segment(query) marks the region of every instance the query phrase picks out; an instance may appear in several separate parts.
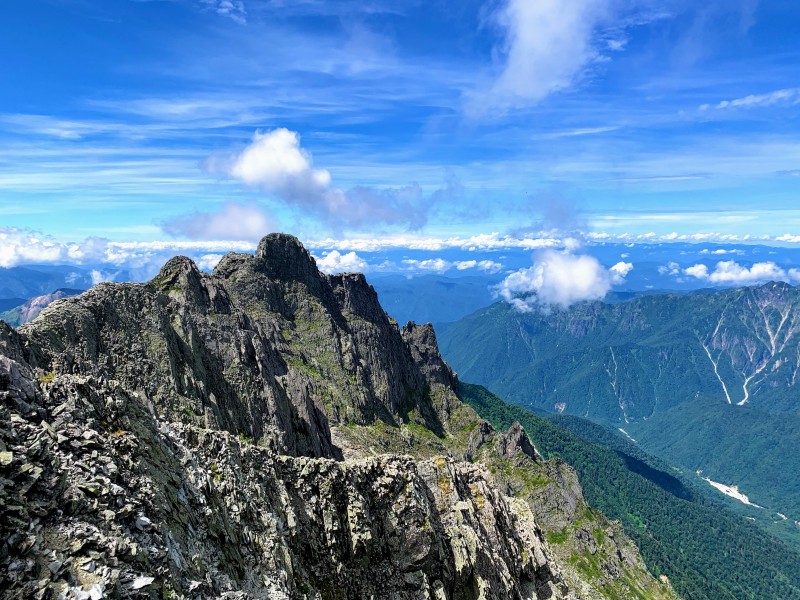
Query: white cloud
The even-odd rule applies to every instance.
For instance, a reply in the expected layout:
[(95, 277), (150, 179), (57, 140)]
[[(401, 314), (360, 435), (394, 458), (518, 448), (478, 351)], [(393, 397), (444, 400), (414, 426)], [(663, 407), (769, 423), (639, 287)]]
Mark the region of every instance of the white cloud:
[(369, 264), (354, 252), (343, 254), (336, 250), (334, 250), (321, 258), (314, 256), (318, 267), (322, 271), (329, 274), (345, 272), (365, 272), (369, 270)]
[(699, 254), (721, 255), (732, 254), (744, 254), (743, 250), (737, 249), (727, 249), (721, 248), (712, 250), (707, 248), (703, 249)]
[(276, 228), (274, 224), (261, 208), (255, 204), (241, 204), (234, 202), (227, 202), (220, 210), (211, 212), (196, 212), (177, 216), (163, 222), (161, 226), (164, 232), (174, 237), (184, 237), (197, 240), (249, 240), (256, 241)]
[(443, 273), (452, 268), (453, 264), (452, 263), (441, 258), (420, 260), (410, 259), (403, 260), (402, 263), (412, 270), (430, 271), (438, 273)]
[(620, 261), (611, 267), (610, 270), (613, 284), (618, 285), (624, 283), (626, 277), (634, 267), (633, 263)]
[(499, 272), (503, 267), (503, 265), (497, 262), (490, 260), (484, 260), (480, 261), (472, 260), (467, 261), (458, 261), (454, 263), (456, 269), (459, 270), (477, 269), (492, 274)]
[(263, 133), (259, 131), (254, 134), (252, 143), (239, 154), (227, 168), (228, 174), (252, 186), (260, 186), (270, 192), (289, 198), (316, 197), (324, 195), (331, 183), (331, 176), (327, 170), (314, 168), (312, 156), (301, 148), (299, 134), (283, 128)]
[(54, 264), (70, 262), (79, 264), (99, 260), (104, 256), (108, 246), (108, 241), (100, 238), (88, 238), (81, 243), (61, 243), (48, 236), (38, 232), (13, 228), (0, 228), (0, 267), (12, 267), (21, 264)]
[(497, 288), (498, 294), (518, 310), (522, 312), (530, 312), (538, 308), (546, 309), (554, 305), (564, 308), (578, 302), (603, 298), (615, 283), (621, 283), (633, 267), (632, 263), (618, 263), (611, 269), (607, 269), (594, 257), (587, 255), (575, 255), (570, 253), (545, 250), (538, 254), (533, 267), (519, 270), (509, 275)]
[(120, 273), (116, 272), (106, 272), (96, 269), (90, 270), (90, 276), (92, 281), (92, 285), (96, 285), (100, 283), (105, 282), (114, 281), (116, 276)]
[(205, 254), (200, 256), (195, 259), (198, 268), (204, 271), (210, 271), (214, 269), (219, 262), (223, 258), (224, 254), (215, 254)]
[(206, 168), (213, 173), (223, 174), (275, 195), (287, 204), (313, 213), (336, 226), (360, 226), (377, 223), (400, 224), (416, 229), (425, 224), (429, 207), (441, 193), (449, 193), (452, 183), (448, 182), (447, 187), (426, 198), (418, 183), (396, 188), (378, 188), (359, 186), (346, 190), (336, 187), (328, 170), (314, 167), (312, 155), (301, 147), (299, 134), (284, 128), (279, 129), (255, 133), (251, 143), (239, 155), (226, 157), (212, 157), (206, 161)]
[[(800, 103), (800, 88), (790, 88), (773, 91), (763, 94), (753, 94), (743, 97), (731, 100), (722, 100), (712, 107), (718, 110), (732, 108), (755, 108), (775, 105), (776, 104), (795, 104)], [(704, 104), (700, 106), (700, 111), (707, 111), (713, 106), (709, 104)]]
[(682, 270), (685, 274), (698, 279), (708, 279), (708, 267), (703, 264), (697, 264)]
[(787, 270), (770, 261), (758, 262), (748, 267), (731, 260), (716, 263), (714, 270), (710, 270), (706, 265), (698, 264), (683, 269), (683, 273), (694, 278), (707, 281), (711, 283), (723, 285), (746, 285), (771, 281), (782, 281), (791, 283), (800, 281), (800, 270), (792, 268)]
[(478, 234), (473, 236), (444, 238), (426, 237), (411, 234), (389, 235), (376, 238), (359, 238), (337, 239), (330, 238), (309, 241), (305, 243), (309, 248), (324, 249), (344, 249), (365, 252), (374, 252), (387, 249), (400, 248), (431, 251), (454, 248), (470, 251), (510, 249), (515, 248), (530, 250), (562, 246), (563, 242), (559, 239), (551, 237), (525, 237), (503, 236), (496, 232), (486, 234)]
[(227, 17), (240, 24), (245, 24), (247, 15), (244, 3), (240, 0), (201, 0), (202, 3), (219, 15)]
[[(502, 45), (497, 49), (502, 62), (500, 72), (487, 89), (476, 93), (470, 98), (469, 111), (480, 116), (492, 109), (508, 110), (532, 105), (551, 94), (571, 87), (578, 82), (593, 63), (608, 60), (603, 51), (621, 52), (625, 47), (627, 41), (620, 37), (623, 28), (638, 21), (626, 19), (622, 12), (636, 5), (615, 0), (503, 0), (491, 18), (501, 29), (503, 36)], [(613, 29), (617, 35), (612, 39), (602, 33)]]
[(78, 242), (62, 242), (40, 232), (15, 228), (0, 228), (0, 267), (8, 268), (24, 264), (68, 264), (93, 266), (102, 264), (128, 268), (152, 267), (157, 268), (172, 256), (178, 253), (190, 254), (208, 262), (212, 253), (219, 255), (228, 251), (253, 251), (257, 245), (253, 242), (243, 241), (170, 241), (118, 242), (96, 237), (90, 237)]
[(677, 276), (681, 274), (680, 266), (677, 262), (670, 261), (667, 265), (659, 266), (658, 269), (659, 274), (665, 275), (670, 274), (668, 275)]
[(475, 261), (477, 260), (461, 261), (449, 261), (441, 258), (425, 259), (426, 260), (406, 259), (402, 260), (402, 264), (410, 271), (429, 271), (439, 273), (443, 273), (449, 270), (454, 269), (461, 271), (475, 269), (492, 274), (499, 272), (504, 266), (497, 262), (489, 260)]

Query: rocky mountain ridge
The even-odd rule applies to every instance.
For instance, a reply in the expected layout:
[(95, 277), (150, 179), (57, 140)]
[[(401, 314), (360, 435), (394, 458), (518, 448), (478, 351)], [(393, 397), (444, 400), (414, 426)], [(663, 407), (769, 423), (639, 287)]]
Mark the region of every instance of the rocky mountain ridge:
[[(263, 239), (254, 256), (231, 253), (207, 276), (185, 257), (172, 258), (149, 284), (102, 284), (76, 298), (57, 301), (17, 332), (0, 322), (0, 493), (2, 500), (0, 575), (4, 597), (359, 598), (541, 598), (672, 597), (670, 588), (653, 580), (622, 531), (585, 507), (575, 475), (565, 465), (541, 462), (521, 427), (500, 435), (458, 399), (456, 377), (440, 357), (432, 328), (411, 324), (401, 329), (386, 316), (362, 274), (323, 276), (296, 238), (275, 233)], [(568, 560), (576, 553), (590, 553), (601, 567), (596, 574), (577, 572)], [(550, 544), (537, 521), (556, 522), (569, 538)], [(586, 539), (597, 526), (612, 533), (600, 543)], [(563, 498), (538, 515), (541, 496)]]

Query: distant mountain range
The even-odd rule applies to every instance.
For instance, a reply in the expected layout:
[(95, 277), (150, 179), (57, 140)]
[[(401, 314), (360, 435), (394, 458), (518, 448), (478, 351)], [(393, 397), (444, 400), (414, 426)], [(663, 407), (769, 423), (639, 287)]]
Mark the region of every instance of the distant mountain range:
[(622, 430), (645, 449), (694, 477), (697, 470), (710, 482), (739, 488), (759, 510), (779, 523), (774, 527), (798, 535), (800, 516), (800, 461), (791, 450), (800, 440), (800, 289), (781, 283), (703, 293), (646, 295), (624, 302), (596, 302), (543, 312), (519, 313), (504, 303), (494, 304), (459, 321), (439, 326), (441, 352), (463, 380), (480, 383), (512, 403), (552, 413), (581, 416)]
[(506, 303), (494, 304), (455, 323), (440, 327), (443, 353), (464, 379), (486, 385), (507, 399), (520, 404), (622, 424), (641, 421), (694, 397), (707, 396), (725, 403), (796, 412), (800, 409), (797, 396), (800, 370), (800, 290), (785, 283), (770, 283), (760, 286), (705, 293), (644, 295), (627, 302), (579, 304), (569, 309), (519, 313)]
[[(33, 297), (51, 293), (55, 290), (61, 288), (79, 289), (84, 290), (92, 286), (94, 282), (91, 269), (69, 265), (27, 265), (8, 268), (0, 268), (0, 310), (7, 310)], [(7, 305), (7, 300), (18, 301), (11, 306)]]

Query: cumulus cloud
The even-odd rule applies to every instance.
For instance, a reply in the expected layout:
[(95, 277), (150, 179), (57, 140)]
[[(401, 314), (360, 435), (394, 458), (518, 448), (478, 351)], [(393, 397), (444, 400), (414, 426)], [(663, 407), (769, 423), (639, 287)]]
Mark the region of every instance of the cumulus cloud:
[(103, 282), (107, 282), (114, 281), (119, 274), (119, 272), (112, 272), (104, 271), (97, 269), (90, 270), (90, 274), (92, 285), (96, 285)]
[(365, 252), (375, 252), (388, 249), (403, 248), (413, 250), (435, 251), (444, 249), (457, 248), (468, 251), (474, 251), (516, 249), (534, 250), (538, 249), (562, 246), (563, 242), (555, 237), (504, 236), (494, 232), (487, 234), (479, 234), (467, 237), (454, 237), (446, 238), (426, 237), (410, 234), (399, 234), (370, 238), (362, 238), (354, 237), (343, 239), (328, 238), (308, 241), (306, 246), (317, 249), (344, 249)]
[(490, 260), (482, 260), (480, 261), (471, 260), (467, 261), (458, 261), (454, 264), (457, 270), (477, 269), (492, 274), (499, 272), (504, 267), (500, 263)]
[(703, 264), (697, 264), (682, 270), (685, 274), (698, 279), (708, 279), (708, 267)]
[(39, 232), (14, 228), (0, 228), (0, 267), (12, 267), (21, 264), (54, 264), (70, 262), (80, 264), (101, 261), (108, 249), (108, 240), (92, 237), (86, 239), (80, 243), (61, 243), (50, 237)]
[(256, 241), (271, 231), (275, 229), (274, 223), (259, 206), (253, 203), (247, 204), (228, 202), (219, 211), (201, 212), (197, 211), (192, 213), (176, 216), (161, 223), (162, 230), (169, 235), (176, 237), (183, 237), (196, 240), (249, 240)]
[(659, 274), (666, 275), (676, 276), (680, 275), (681, 271), (680, 265), (674, 261), (670, 261), (665, 265), (659, 266), (658, 269)]
[(497, 287), (498, 294), (520, 312), (530, 312), (537, 309), (548, 309), (553, 306), (565, 308), (575, 303), (588, 300), (597, 300), (603, 298), (614, 284), (621, 283), (634, 266), (630, 263), (619, 262), (610, 269), (605, 268), (597, 259), (589, 255), (576, 255), (569, 252), (561, 252), (546, 250), (537, 254), (533, 267), (522, 269), (511, 274)]
[(322, 271), (329, 274), (347, 272), (365, 272), (369, 270), (369, 266), (367, 262), (360, 257), (357, 253), (353, 251), (343, 254), (336, 250), (333, 250), (321, 258), (314, 256), (318, 267)]
[(706, 249), (701, 250), (700, 254), (722, 255), (731, 254), (744, 254), (744, 251), (739, 249), (726, 249), (722, 248), (711, 250), (713, 249), (704, 248)]
[(781, 281), (792, 283), (800, 282), (800, 269), (792, 268), (787, 270), (771, 261), (757, 262), (748, 267), (740, 264), (733, 260), (716, 262), (714, 270), (710, 270), (705, 264), (697, 264), (683, 269), (683, 274), (702, 280), (721, 285), (746, 285), (771, 281)]
[(627, 276), (634, 267), (633, 263), (621, 261), (614, 265), (609, 269), (611, 276), (612, 283), (615, 285), (623, 284)]
[(411, 184), (405, 187), (381, 189), (358, 185), (346, 191), (334, 185), (328, 169), (315, 167), (310, 153), (301, 147), (299, 134), (284, 128), (264, 132), (257, 131), (248, 146), (238, 155), (223, 157), (213, 157), (206, 161), (206, 167), (209, 172), (225, 175), (274, 195), (289, 205), (312, 213), (335, 226), (359, 227), (379, 223), (404, 225), (412, 229), (419, 229), (426, 223), (429, 206), (442, 195), (454, 193), (454, 182), (449, 180), (446, 187), (427, 198), (418, 184)]

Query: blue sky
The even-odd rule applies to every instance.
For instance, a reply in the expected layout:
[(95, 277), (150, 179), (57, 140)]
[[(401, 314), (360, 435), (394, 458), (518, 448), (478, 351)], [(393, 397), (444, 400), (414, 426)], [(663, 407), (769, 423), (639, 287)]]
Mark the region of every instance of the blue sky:
[(187, 251), (203, 256), (246, 247), (268, 230), (287, 230), (325, 250), (353, 251), (341, 240), (391, 240), (398, 247), (457, 237), (465, 249), (482, 236), (514, 240), (581, 238), (588, 242), (753, 241), (789, 245), (800, 243), (800, 5), (790, 0), (465, 0), (397, 1), (237, 0), (30, 0), (7, 3), (0, 27), (0, 229), (0, 267), (29, 262), (126, 262), (135, 252)]

